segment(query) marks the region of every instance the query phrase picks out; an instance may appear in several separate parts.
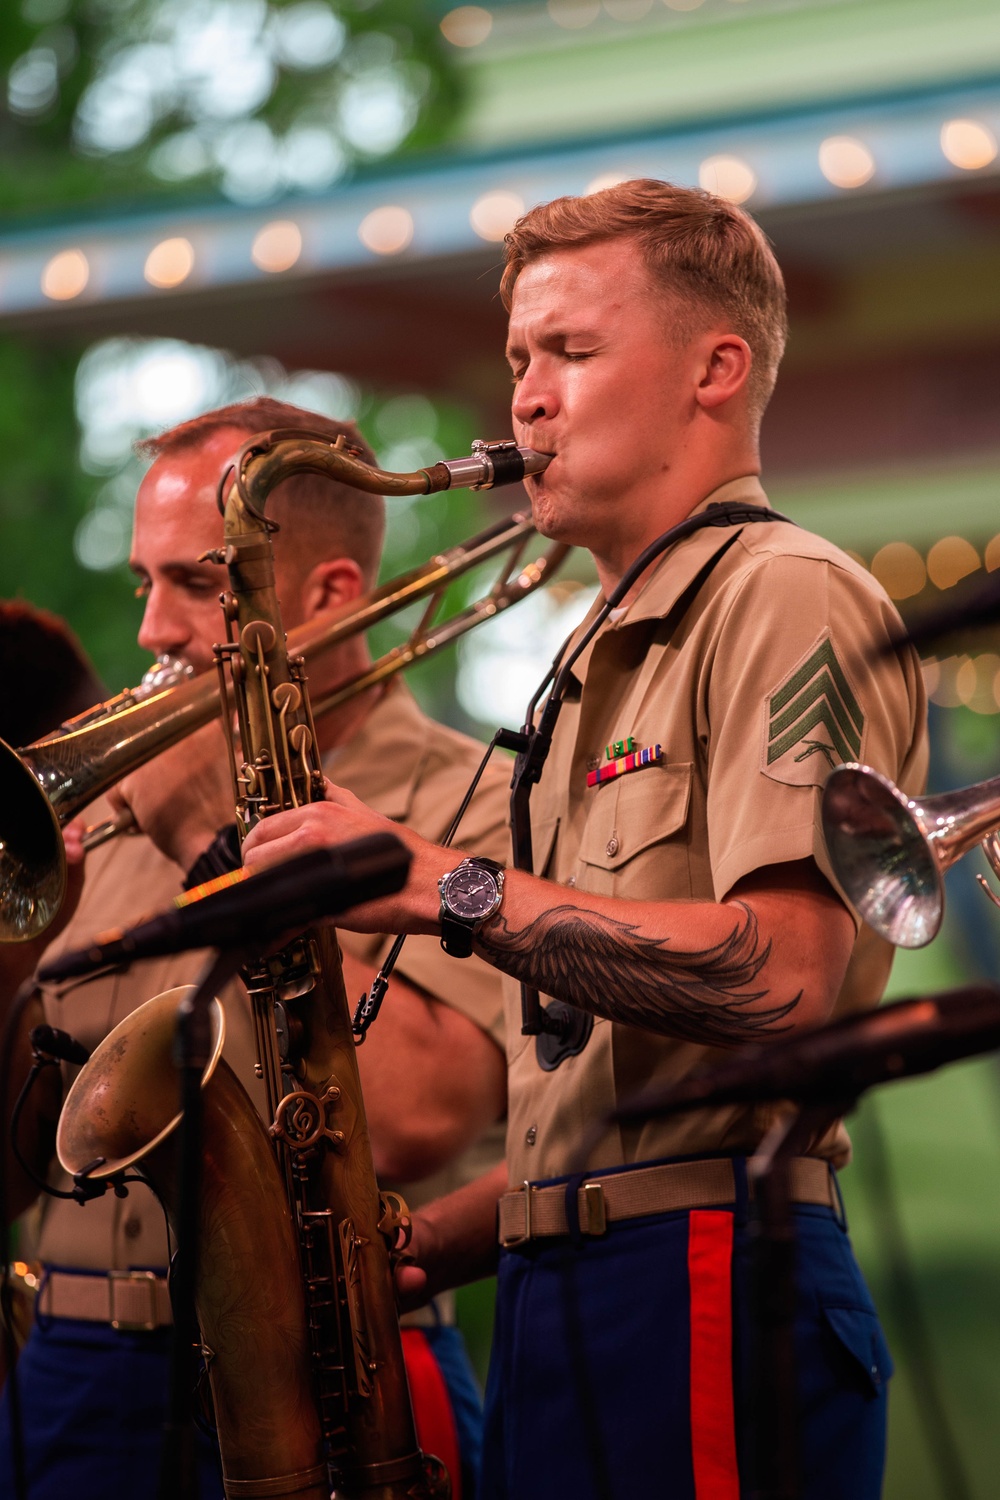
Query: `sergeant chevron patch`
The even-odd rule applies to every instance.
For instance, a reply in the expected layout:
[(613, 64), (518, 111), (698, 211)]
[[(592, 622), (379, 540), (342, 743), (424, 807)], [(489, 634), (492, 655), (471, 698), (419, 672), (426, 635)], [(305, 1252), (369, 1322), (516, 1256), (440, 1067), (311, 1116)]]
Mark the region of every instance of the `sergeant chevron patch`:
[(865, 719), (861, 706), (827, 634), (770, 697), (765, 704), (765, 743), (762, 770), (776, 780), (797, 785), (821, 785), (832, 766), (860, 758)]

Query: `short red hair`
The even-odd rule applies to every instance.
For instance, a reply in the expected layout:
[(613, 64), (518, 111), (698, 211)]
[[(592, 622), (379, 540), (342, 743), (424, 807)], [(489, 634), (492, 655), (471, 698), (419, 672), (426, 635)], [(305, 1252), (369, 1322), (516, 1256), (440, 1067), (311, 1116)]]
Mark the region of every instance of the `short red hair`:
[(756, 417), (762, 413), (771, 395), (787, 336), (786, 294), (782, 274), (766, 237), (750, 215), (729, 202), (701, 190), (680, 187), (654, 179), (634, 179), (582, 197), (562, 197), (536, 207), (519, 219), (505, 241), (505, 263), (500, 294), (509, 311), (516, 279), (526, 265), (552, 251), (580, 247), (625, 236), (635, 241), (654, 286), (680, 301), (690, 316), (682, 319), (680, 334), (684, 341), (694, 335), (699, 321), (724, 316), (732, 331), (746, 340), (754, 359), (748, 388)]

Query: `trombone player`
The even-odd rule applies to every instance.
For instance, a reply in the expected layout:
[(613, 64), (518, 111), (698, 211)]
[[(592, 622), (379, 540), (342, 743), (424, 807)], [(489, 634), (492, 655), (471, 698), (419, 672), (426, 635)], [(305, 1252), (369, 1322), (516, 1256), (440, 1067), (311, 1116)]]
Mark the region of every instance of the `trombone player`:
[[(120, 1492), (135, 1498), (155, 1494), (166, 1379), (168, 1303), (163, 1218), (150, 1192), (133, 1186), (126, 1201), (106, 1197), (86, 1206), (44, 1199), (36, 1251), (46, 1269), (36, 1323), (20, 1367), (30, 1495), (36, 1500), (72, 1492), (86, 1500)], [(439, 1193), (471, 1174), (467, 1153), (490, 1157), (489, 1135), (506, 1107), (500, 983), (485, 963), (458, 973), (431, 938), (404, 950), (388, 1002), (359, 1057), (377, 1172), (383, 1185), (403, 1187), (412, 1201)], [(222, 541), (215, 489), (229, 461), (250, 435), (267, 429), (296, 428), (346, 440), (375, 462), (356, 429), (266, 398), (203, 415), (143, 445), (153, 461), (138, 493), (131, 560), (144, 606), (139, 645), (204, 672), (222, 632), (218, 599), (226, 570), (201, 556)], [(122, 781), (110, 797), (113, 809), (130, 808), (143, 835), (118, 839), (89, 856), (80, 905), (50, 953), (60, 952), (110, 924), (125, 925), (179, 892), (238, 863), (227, 759), (218, 726), (211, 725)], [(324, 764), (391, 819), (440, 839), (482, 752), (474, 742), (425, 718), (398, 678), (347, 701), (317, 723)], [(275, 538), (275, 576), (286, 630), (359, 596), (376, 581), (384, 526), (384, 502), (312, 475), (297, 475), (275, 490), (268, 512), (281, 528)], [(411, 1368), (421, 1441), (431, 1452), (449, 1451), (455, 1490), (471, 1496), (477, 1457), (477, 1394), (447, 1298), (403, 1333)], [(197, 974), (199, 956), (190, 954), (39, 991), (38, 1010), (91, 1047), (140, 1002)], [(503, 859), (506, 852), (506, 778), (498, 768), (485, 779), (459, 834)], [(252, 1025), (245, 993), (235, 984), (225, 992), (228, 1059), (262, 1109), (264, 1091), (254, 1083)], [(369, 662), (364, 638), (356, 635), (312, 667), (309, 686), (320, 693), (351, 677)], [(389, 942), (375, 935), (343, 942), (347, 994), (366, 991)], [(221, 1481), (210, 1449), (202, 1463), (202, 1495), (221, 1495)], [(9, 1483), (9, 1434), (0, 1429), (0, 1479)], [(69, 858), (81, 858), (80, 831), (70, 829), (66, 840)]]

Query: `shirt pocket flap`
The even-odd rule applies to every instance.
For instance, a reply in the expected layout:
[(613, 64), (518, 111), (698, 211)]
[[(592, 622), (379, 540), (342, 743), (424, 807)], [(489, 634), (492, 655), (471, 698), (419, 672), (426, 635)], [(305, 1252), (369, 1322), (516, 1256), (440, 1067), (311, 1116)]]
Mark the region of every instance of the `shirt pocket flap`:
[(647, 768), (623, 774), (604, 790), (597, 788), (597, 801), (588, 818), (581, 840), (579, 857), (582, 862), (615, 871), (644, 850), (682, 830), (687, 821), (690, 802), (693, 765), (689, 762)]
[(823, 1314), (830, 1329), (842, 1347), (855, 1363), (867, 1389), (874, 1395), (893, 1374), (893, 1364), (877, 1313), (861, 1308), (823, 1305)]

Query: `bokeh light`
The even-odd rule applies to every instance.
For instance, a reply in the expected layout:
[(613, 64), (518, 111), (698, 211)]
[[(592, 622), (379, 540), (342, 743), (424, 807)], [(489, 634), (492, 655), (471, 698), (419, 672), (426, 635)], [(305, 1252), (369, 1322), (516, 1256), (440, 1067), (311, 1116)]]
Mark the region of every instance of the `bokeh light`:
[(80, 295), (87, 286), (90, 275), (90, 267), (83, 250), (72, 248), (58, 253), (47, 262), (41, 277), (41, 290), (45, 296), (58, 301), (70, 300)]
[(940, 136), (941, 149), (946, 159), (956, 167), (967, 170), (979, 170), (989, 165), (996, 159), (998, 152), (997, 141), (992, 131), (980, 122), (968, 119), (951, 119), (942, 126)]
[(867, 183), (875, 173), (875, 161), (870, 149), (861, 141), (850, 136), (839, 135), (826, 138), (821, 144), (819, 150), (819, 163), (822, 173), (833, 185), (847, 189), (857, 188)]
[(271, 273), (284, 272), (296, 264), (302, 253), (302, 235), (298, 225), (292, 220), (274, 220), (263, 226), (253, 240), (251, 255), (255, 265), (261, 270)]
[(180, 285), (190, 275), (195, 263), (194, 248), (185, 237), (174, 237), (161, 242), (152, 249), (147, 257), (144, 268), (144, 277), (149, 284), (162, 289), (167, 289)]
[(413, 240), (414, 226), (412, 217), (406, 208), (395, 205), (384, 205), (370, 212), (362, 221), (358, 230), (359, 239), (368, 249), (379, 255), (389, 255), (399, 253), (407, 248)]
[(470, 225), (479, 237), (490, 242), (500, 242), (513, 227), (515, 223), (525, 212), (525, 204), (522, 198), (513, 192), (505, 190), (495, 190), (483, 194), (475, 202), (470, 212)]
[(460, 6), (446, 14), (439, 23), (441, 31), (447, 41), (456, 47), (474, 47), (486, 40), (492, 30), (493, 18), (490, 12), (483, 7), (475, 5)]
[(920, 593), (926, 582), (926, 568), (920, 553), (908, 542), (891, 542), (880, 548), (872, 560), (871, 572), (893, 600), (902, 600)]
[(757, 178), (752, 168), (740, 158), (729, 155), (715, 155), (704, 160), (699, 167), (699, 183), (702, 189), (735, 204), (742, 204), (752, 196), (757, 186)]
[(947, 589), (980, 567), (981, 563), (977, 550), (965, 538), (958, 536), (948, 536), (936, 542), (931, 548), (927, 557), (927, 571), (932, 583), (939, 589)]

